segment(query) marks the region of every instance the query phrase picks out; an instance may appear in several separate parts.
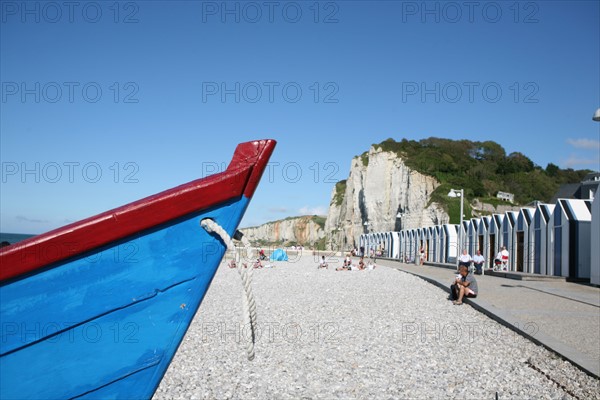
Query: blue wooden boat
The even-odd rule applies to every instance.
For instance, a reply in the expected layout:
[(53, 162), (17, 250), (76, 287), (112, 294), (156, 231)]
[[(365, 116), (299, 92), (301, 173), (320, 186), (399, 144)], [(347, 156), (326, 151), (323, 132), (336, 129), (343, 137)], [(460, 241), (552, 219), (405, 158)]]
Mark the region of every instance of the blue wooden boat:
[(209, 217), (233, 235), (246, 209), (275, 146), (275, 140), (264, 140), (239, 144), (227, 171), (180, 186), (90, 218), (0, 249), (0, 399), (63, 399), (68, 398), (127, 399), (143, 399), (152, 397), (202, 301), (226, 249), (221, 239), (202, 228), (199, 221)]

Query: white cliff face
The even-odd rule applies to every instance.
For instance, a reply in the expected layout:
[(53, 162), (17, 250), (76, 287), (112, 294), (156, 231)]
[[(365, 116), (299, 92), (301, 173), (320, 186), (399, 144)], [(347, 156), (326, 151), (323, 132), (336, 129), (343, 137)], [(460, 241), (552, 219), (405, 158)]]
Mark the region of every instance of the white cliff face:
[(323, 220), (325, 217), (304, 216), (300, 217), (271, 222), (255, 227), (240, 229), (249, 241), (254, 242), (260, 240), (271, 243), (278, 242), (294, 242), (304, 246), (312, 246), (318, 241), (324, 237), (325, 233), (321, 225), (315, 222), (315, 218)]
[[(358, 237), (369, 230), (375, 232), (393, 231), (448, 223), (449, 218), (446, 212), (436, 203), (429, 204), (431, 194), (440, 184), (435, 178), (421, 174), (407, 167), (396, 154), (371, 147), (368, 154), (368, 165), (365, 158), (360, 156), (353, 158), (350, 173), (346, 183), (343, 199), (338, 206), (336, 200), (336, 188), (334, 187), (325, 230), (330, 240), (337, 244), (342, 233), (336, 230), (341, 227), (343, 231), (342, 244), (346, 247), (358, 244)], [(401, 218), (397, 218), (398, 213), (404, 214)], [(368, 221), (368, 227), (363, 226)]]

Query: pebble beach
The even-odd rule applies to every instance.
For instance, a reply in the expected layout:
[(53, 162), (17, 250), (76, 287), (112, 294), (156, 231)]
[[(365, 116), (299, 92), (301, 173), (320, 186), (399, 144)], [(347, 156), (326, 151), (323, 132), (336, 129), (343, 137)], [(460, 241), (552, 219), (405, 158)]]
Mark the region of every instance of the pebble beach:
[(431, 399), (450, 398), (473, 399), (564, 399), (600, 399), (600, 383), (557, 355), (531, 342), (466, 305), (456, 306), (449, 301), (447, 292), (411, 275), (381, 265), (370, 271), (334, 271), (342, 262), (329, 260), (329, 269), (317, 269), (318, 257), (306, 254), (297, 256), (292, 253), (288, 262), (275, 262), (275, 267), (254, 270), (252, 285), (258, 312), (258, 327), (254, 360), (248, 362), (245, 345), (249, 330), (242, 323), (242, 286), (238, 272), (225, 266), (224, 260), (182, 344), (154, 396), (154, 400), (169, 399)]

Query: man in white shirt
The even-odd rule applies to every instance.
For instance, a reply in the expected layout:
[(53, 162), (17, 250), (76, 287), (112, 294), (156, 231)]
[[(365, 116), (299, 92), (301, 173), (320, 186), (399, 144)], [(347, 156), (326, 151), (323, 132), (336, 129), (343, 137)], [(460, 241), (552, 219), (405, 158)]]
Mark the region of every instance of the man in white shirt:
[(466, 249), (465, 249), (459, 257), (459, 267), (462, 265), (466, 266), (468, 270), (470, 267), (471, 261), (472, 261), (471, 257), (468, 253)]
[(473, 262), (475, 267), (475, 274), (482, 274), (482, 271), (483, 265), (485, 261), (484, 257), (481, 255), (481, 251), (479, 249), (476, 254), (473, 258)]

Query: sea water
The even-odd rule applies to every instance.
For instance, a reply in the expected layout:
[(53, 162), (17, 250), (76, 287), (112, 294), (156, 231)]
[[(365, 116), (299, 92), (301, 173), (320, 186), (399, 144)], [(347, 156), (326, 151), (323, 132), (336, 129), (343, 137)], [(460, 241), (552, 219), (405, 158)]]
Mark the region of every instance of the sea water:
[(15, 243), (36, 235), (30, 234), (25, 234), (5, 233), (1, 233), (0, 231), (0, 242), (6, 241), (10, 243), (10, 244), (14, 244)]

